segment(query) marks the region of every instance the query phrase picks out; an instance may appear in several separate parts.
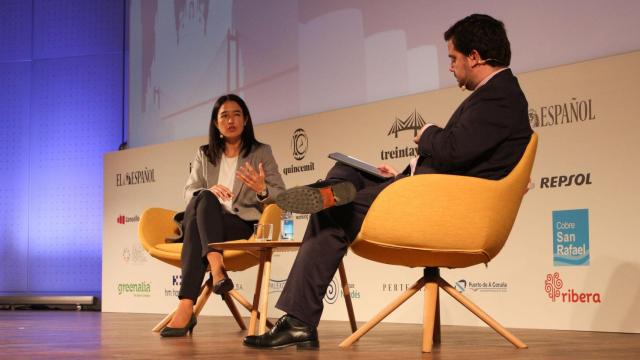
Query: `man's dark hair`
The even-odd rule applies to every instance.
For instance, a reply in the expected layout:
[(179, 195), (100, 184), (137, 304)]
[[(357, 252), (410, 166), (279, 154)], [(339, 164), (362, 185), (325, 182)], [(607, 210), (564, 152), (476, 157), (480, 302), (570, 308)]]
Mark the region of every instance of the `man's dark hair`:
[(245, 123), (243, 131), (241, 135), (241, 155), (246, 157), (249, 154), (253, 147), (261, 144), (255, 137), (251, 116), (248, 107), (242, 98), (234, 94), (227, 94), (218, 98), (213, 107), (210, 121), (209, 132), (209, 143), (200, 147), (208, 159), (213, 165), (217, 165), (225, 149), (225, 140), (222, 138), (221, 133), (216, 125), (218, 118), (218, 114), (220, 109), (224, 103), (229, 101), (237, 103), (242, 110)]
[(467, 56), (475, 49), (480, 55), (482, 59), (492, 66), (509, 66), (511, 56), (510, 45), (503, 22), (483, 14), (473, 14), (457, 22), (444, 33), (444, 39), (447, 41), (451, 40), (456, 50)]

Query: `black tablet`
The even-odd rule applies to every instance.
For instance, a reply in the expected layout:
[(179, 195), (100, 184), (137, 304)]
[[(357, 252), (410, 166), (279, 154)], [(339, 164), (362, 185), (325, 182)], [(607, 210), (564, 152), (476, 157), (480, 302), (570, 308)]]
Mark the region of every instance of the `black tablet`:
[(376, 166), (372, 165), (350, 156), (340, 153), (335, 152), (329, 154), (328, 157), (334, 160), (345, 164), (362, 171), (382, 179), (388, 178), (381, 173)]

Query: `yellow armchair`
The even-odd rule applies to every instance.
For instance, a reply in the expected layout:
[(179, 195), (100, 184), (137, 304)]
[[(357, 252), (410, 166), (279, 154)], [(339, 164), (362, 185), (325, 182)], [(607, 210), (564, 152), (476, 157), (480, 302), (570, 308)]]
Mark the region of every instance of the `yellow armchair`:
[(412, 267), (425, 267), (424, 276), (366, 324), (339, 345), (347, 348), (423, 287), (425, 296), (423, 327), (423, 352), (430, 352), (434, 343), (440, 343), (438, 288), (443, 289), (518, 348), (526, 348), (526, 345), (467, 299), (439, 276), (439, 267), (460, 268), (488, 262), (498, 254), (507, 240), (528, 185), (537, 147), (537, 136), (534, 132), (520, 161), (508, 176), (500, 180), (494, 180), (448, 175), (419, 175), (397, 181), (380, 193), (369, 210), (359, 234), (351, 246), (352, 251), (362, 257), (382, 263)]
[[(166, 243), (166, 239), (178, 234), (178, 226), (173, 220), (176, 211), (159, 208), (149, 208), (142, 213), (138, 228), (138, 238), (145, 250), (153, 257), (163, 262), (177, 267), (181, 266), (181, 257), (182, 243)], [(260, 262), (260, 255), (250, 251), (228, 250), (223, 254), (225, 266), (228, 271), (241, 271), (254, 266)], [(222, 296), (241, 329), (245, 330), (246, 326), (235, 305), (232, 298), (239, 302), (242, 306), (251, 312), (252, 306), (237, 290), (233, 290)], [(280, 233), (280, 227), (281, 209), (277, 206), (273, 204), (266, 206), (258, 223), (263, 224), (273, 224), (273, 236), (277, 239)], [(194, 308), (195, 316), (199, 314), (212, 292), (212, 282), (210, 278), (203, 285)], [(157, 333), (168, 324), (173, 317), (174, 311), (169, 314), (152, 329)], [(253, 241), (253, 236), (249, 239), (242, 239), (234, 241)], [(271, 326), (270, 321), (267, 326)]]

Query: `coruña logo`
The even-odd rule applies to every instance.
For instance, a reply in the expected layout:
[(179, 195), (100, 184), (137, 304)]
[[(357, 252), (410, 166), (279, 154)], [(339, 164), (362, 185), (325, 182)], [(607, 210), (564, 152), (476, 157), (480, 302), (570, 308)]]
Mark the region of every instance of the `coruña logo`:
[(398, 132), (404, 131), (408, 131), (413, 130), (413, 136), (416, 137), (417, 133), (426, 123), (420, 114), (415, 110), (404, 120), (402, 120), (396, 117), (387, 135), (388, 136), (393, 134), (396, 139), (398, 136)]
[(293, 151), (293, 155), (294, 159), (298, 160), (302, 160), (305, 156), (308, 149), (308, 138), (304, 129), (299, 128), (294, 131), (292, 136), (291, 145)]

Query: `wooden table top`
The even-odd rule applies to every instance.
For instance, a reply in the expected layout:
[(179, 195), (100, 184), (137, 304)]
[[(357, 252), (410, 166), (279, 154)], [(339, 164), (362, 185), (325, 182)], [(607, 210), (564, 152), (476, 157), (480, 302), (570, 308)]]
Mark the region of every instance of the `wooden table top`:
[(209, 247), (220, 250), (258, 250), (266, 248), (286, 248), (299, 247), (302, 243), (302, 241), (255, 241), (239, 240), (237, 241), (233, 241), (217, 243), (210, 243)]

